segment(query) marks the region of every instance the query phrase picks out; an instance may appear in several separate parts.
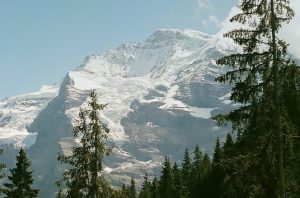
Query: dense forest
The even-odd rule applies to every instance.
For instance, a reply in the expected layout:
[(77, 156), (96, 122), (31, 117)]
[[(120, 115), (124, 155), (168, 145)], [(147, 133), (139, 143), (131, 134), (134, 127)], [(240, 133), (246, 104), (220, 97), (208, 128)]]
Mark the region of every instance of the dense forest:
[[(181, 162), (173, 162), (166, 156), (161, 169), (161, 175), (154, 176), (146, 174), (142, 186), (137, 188), (133, 177), (130, 185), (118, 189), (111, 186), (101, 173), (103, 169), (103, 160), (107, 155), (112, 154), (112, 149), (106, 142), (109, 129), (100, 119), (100, 113), (107, 105), (98, 103), (96, 91), (91, 91), (88, 108), (80, 110), (76, 125), (73, 129), (74, 138), (80, 138), (80, 145), (73, 148), (72, 155), (68, 156), (59, 153), (58, 160), (68, 168), (63, 174), (61, 180), (57, 181), (57, 197), (126, 198), (178, 198), (219, 197), (238, 198), (242, 197), (289, 198), (300, 197), (300, 69), (288, 52), (288, 44), (278, 36), (280, 29), (292, 19), (294, 15), (288, 0), (242, 0), (238, 6), (242, 11), (231, 18), (231, 22), (240, 24), (240, 27), (223, 35), (231, 39), (241, 47), (242, 51), (219, 59), (217, 64), (227, 66), (229, 71), (215, 80), (220, 83), (226, 83), (232, 86), (231, 100), (237, 104), (236, 108), (230, 112), (218, 115), (213, 118), (220, 127), (230, 124), (232, 130), (227, 136), (225, 141), (216, 140), (213, 156), (203, 153), (197, 144), (191, 153), (187, 148)], [(34, 197), (38, 196), (38, 190), (33, 188), (32, 172), (29, 170), (30, 162), (24, 150), (20, 149), (15, 168), (11, 169), (8, 178), (9, 183), (4, 183), (1, 192), (5, 197), (20, 198)], [(0, 169), (6, 168), (4, 164), (0, 164)], [(1, 178), (6, 176), (1, 174)]]

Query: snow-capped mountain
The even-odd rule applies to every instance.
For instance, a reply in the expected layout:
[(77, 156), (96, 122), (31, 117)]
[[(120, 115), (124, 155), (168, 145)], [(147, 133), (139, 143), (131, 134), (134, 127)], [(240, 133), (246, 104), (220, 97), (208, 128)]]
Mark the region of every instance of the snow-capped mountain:
[(203, 150), (210, 152), (212, 148), (212, 144), (218, 136), (222, 138), (227, 131), (216, 127), (210, 117), (219, 112), (225, 111), (231, 108), (229, 88), (214, 82), (215, 77), (225, 72), (225, 68), (214, 63), (217, 59), (236, 50), (235, 46), (218, 36), (211, 36), (197, 31), (189, 30), (182, 31), (165, 29), (156, 31), (144, 43), (129, 43), (100, 55), (92, 55), (87, 57), (82, 65), (66, 75), (58, 89), (54, 86), (36, 93), (2, 100), (0, 104), (0, 127), (1, 143), (8, 142), (29, 147), (29, 153), (32, 160), (38, 185), (43, 189), (40, 196), (52, 197), (55, 190), (53, 183), (57, 180), (63, 169), (56, 159), (57, 153), (62, 152), (68, 153), (74, 142), (72, 135), (72, 126), (77, 116), (80, 107), (85, 106), (89, 92), (93, 89), (97, 91), (100, 103), (108, 103), (108, 107), (102, 114), (102, 119), (111, 129), (109, 140), (114, 146), (113, 154), (106, 159), (104, 172), (114, 185), (119, 185), (123, 182), (127, 182), (132, 175), (140, 181), (145, 172), (159, 174), (159, 166), (165, 155), (169, 155), (174, 160), (180, 159), (186, 147), (192, 149), (198, 143)]
[(57, 84), (52, 86), (44, 86), (37, 92), (22, 95), (1, 100), (0, 103), (0, 144), (6, 144), (10, 143), (20, 147), (20, 146), (27, 147), (31, 146), (35, 142), (37, 131), (28, 131), (26, 127), (30, 125), (39, 112), (46, 106), (48, 102), (54, 98), (57, 94), (59, 86)]

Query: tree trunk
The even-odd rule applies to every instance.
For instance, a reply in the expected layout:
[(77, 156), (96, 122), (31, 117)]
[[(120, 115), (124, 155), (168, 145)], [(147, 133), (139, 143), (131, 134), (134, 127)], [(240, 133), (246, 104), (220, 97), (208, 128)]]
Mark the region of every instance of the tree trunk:
[(276, 34), (276, 22), (275, 15), (274, 0), (271, 0), (271, 17), (272, 39), (272, 47), (273, 65), (272, 69), (274, 88), (274, 120), (272, 120), (273, 126), (276, 133), (277, 159), (277, 175), (278, 173), (277, 189), (276, 189), (278, 198), (285, 198), (285, 181), (284, 177), (283, 158), (283, 147), (282, 128), (281, 121), (280, 116), (281, 118), (280, 112), (281, 114), (280, 105), (279, 87), (278, 72), (279, 67), (277, 51)]

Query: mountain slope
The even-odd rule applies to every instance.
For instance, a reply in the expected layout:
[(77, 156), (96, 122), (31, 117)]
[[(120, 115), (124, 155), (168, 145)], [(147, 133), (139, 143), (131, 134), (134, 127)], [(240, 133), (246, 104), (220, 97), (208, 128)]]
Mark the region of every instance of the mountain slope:
[(102, 120), (107, 123), (111, 130), (109, 141), (114, 147), (112, 156), (106, 159), (104, 171), (109, 179), (117, 186), (124, 182), (128, 182), (132, 175), (140, 182), (144, 173), (158, 174), (160, 170), (158, 168), (164, 156), (169, 155), (175, 160), (180, 159), (185, 147), (192, 148), (197, 144), (209, 152), (216, 137), (223, 137), (226, 131), (217, 127), (210, 117), (218, 112), (225, 111), (233, 106), (228, 99), (230, 87), (221, 86), (214, 81), (215, 77), (225, 72), (225, 68), (214, 64), (217, 59), (237, 49), (232, 44), (218, 37), (191, 30), (157, 30), (144, 43), (130, 43), (100, 55), (90, 55), (81, 66), (67, 74), (60, 86), (58, 95), (36, 112), (34, 121), (27, 127), (27, 131), (38, 132), (35, 143), (29, 148), (29, 153), (32, 160), (36, 178), (41, 189), (40, 197), (52, 197), (55, 190), (54, 184), (64, 168), (56, 161), (57, 152), (69, 153), (74, 141), (72, 137), (72, 124), (75, 120), (80, 106), (86, 106), (86, 99), (91, 89), (95, 89), (98, 94), (100, 103), (108, 103), (108, 107), (101, 115)]
[(23, 146), (28, 147), (34, 144), (37, 133), (37, 130), (28, 131), (26, 127), (30, 125), (39, 112), (46, 106), (48, 102), (52, 100), (57, 94), (58, 89), (58, 85), (54, 85), (52, 86), (44, 86), (37, 92), (22, 95), (1, 100), (0, 103), (0, 144), (4, 144), (11, 143), (18, 146)]

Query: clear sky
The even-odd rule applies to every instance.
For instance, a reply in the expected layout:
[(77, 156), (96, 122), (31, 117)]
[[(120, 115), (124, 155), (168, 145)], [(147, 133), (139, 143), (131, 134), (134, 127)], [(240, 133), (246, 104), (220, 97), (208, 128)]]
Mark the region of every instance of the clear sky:
[(51, 84), (61, 80), (68, 71), (80, 65), (86, 56), (94, 53), (98, 54), (117, 47), (121, 44), (133, 41), (143, 41), (154, 31), (161, 28), (176, 28), (181, 29), (190, 28), (213, 34), (219, 30), (224, 19), (238, 0), (83, 0), (50, 0), (46, 1), (38, 0), (1, 0), (0, 5), (0, 98), (11, 96), (37, 90), (44, 84)]
[(217, 32), (222, 21), (227, 15), (236, 0), (225, 1), (215, 0), (84, 0), (51, 0), (47, 1), (35, 0), (1, 0), (0, 6), (0, 98), (11, 96), (37, 90), (44, 84), (51, 84), (61, 80), (68, 71), (80, 65), (86, 56), (94, 53), (99, 54), (106, 50), (116, 48), (121, 44), (133, 41), (143, 41), (154, 31), (161, 28), (176, 28), (181, 29), (190, 28), (210, 33)]

